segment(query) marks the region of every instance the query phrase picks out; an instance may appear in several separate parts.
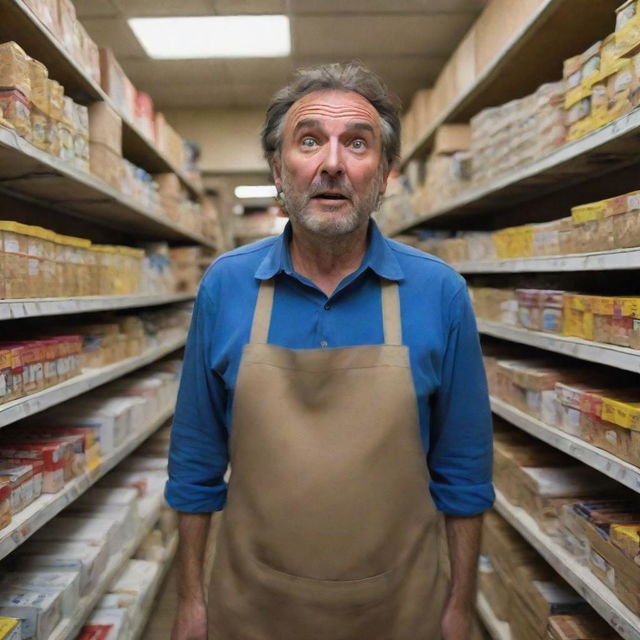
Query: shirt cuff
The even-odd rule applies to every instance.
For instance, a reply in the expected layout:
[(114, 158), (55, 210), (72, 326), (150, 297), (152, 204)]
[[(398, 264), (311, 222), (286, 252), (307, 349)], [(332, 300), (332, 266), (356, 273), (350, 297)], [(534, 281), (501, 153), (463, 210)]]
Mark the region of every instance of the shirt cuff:
[(188, 513), (211, 513), (215, 511), (221, 511), (226, 503), (227, 491), (226, 485), (211, 486), (206, 486), (180, 483), (170, 479), (166, 483), (164, 495), (168, 505), (177, 511)]
[(437, 509), (447, 515), (458, 517), (470, 517), (484, 513), (492, 507), (495, 499), (495, 491), (491, 482), (474, 485), (456, 485), (444, 484), (432, 481), (430, 485), (430, 491)]

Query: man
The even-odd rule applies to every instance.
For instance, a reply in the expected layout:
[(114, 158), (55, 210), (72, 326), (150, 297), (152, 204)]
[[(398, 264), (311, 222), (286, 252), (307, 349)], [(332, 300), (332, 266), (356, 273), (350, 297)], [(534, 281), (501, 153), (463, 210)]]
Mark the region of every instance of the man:
[[(292, 84), (277, 94), (267, 112), (262, 144), (290, 222), (283, 235), (237, 249), (218, 259), (203, 279), (194, 310), (172, 436), (167, 501), (180, 512), (179, 604), (173, 640), (206, 640), (208, 630), (218, 640), (469, 640), (482, 513), (492, 505), (490, 412), (476, 328), (463, 279), (437, 259), (383, 237), (370, 217), (385, 190), (389, 169), (400, 151), (398, 110), (381, 82), (363, 67), (353, 64), (326, 66), (299, 72)], [(202, 566), (210, 512), (223, 509), (208, 607), (204, 600)], [(452, 571), (450, 586), (443, 578), (437, 555), (437, 510), (444, 512)], [(229, 462), (232, 470), (227, 491), (223, 478)]]

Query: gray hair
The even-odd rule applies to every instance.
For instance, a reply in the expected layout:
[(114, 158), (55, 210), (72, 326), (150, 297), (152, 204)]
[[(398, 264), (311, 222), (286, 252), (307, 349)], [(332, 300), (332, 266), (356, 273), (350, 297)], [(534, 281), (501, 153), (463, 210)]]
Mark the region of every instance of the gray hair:
[(309, 93), (320, 90), (338, 90), (355, 92), (368, 100), (378, 113), (381, 119), (382, 150), (386, 168), (391, 167), (400, 154), (400, 101), (390, 93), (381, 79), (359, 62), (350, 62), (346, 64), (335, 63), (298, 70), (290, 84), (275, 94), (267, 110), (265, 121), (261, 136), (264, 155), (272, 169), (274, 160), (281, 150), (283, 125), (286, 114), (294, 103)]

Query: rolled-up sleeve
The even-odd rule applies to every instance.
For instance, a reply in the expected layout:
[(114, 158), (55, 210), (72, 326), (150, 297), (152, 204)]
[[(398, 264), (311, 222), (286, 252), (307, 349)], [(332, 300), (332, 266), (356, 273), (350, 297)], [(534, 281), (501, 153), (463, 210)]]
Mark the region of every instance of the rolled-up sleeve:
[(431, 476), (431, 493), (437, 508), (449, 516), (473, 516), (488, 510), (492, 505), (495, 497), (492, 482), (492, 422), (485, 374), (476, 324), (466, 287), (462, 286), (454, 296), (449, 306), (449, 330), (442, 367), (440, 387), (432, 402), (430, 422), (430, 437), (428, 463)]
[(227, 432), (224, 425), (226, 394), (224, 382), (210, 367), (211, 339), (216, 314), (213, 302), (202, 285), (197, 296), (185, 350), (181, 380), (172, 429), (168, 471), (169, 477), (164, 495), (170, 506), (179, 511), (194, 513), (206, 513), (222, 509), (226, 499), (226, 485), (223, 478), (228, 462)]

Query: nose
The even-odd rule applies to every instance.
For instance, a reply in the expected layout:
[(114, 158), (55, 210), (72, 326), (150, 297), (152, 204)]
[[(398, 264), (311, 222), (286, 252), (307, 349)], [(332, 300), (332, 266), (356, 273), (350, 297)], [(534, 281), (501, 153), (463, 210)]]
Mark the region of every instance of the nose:
[(343, 173), (344, 169), (342, 151), (342, 147), (339, 140), (331, 138), (325, 148), (325, 152), (322, 159), (321, 172), (333, 176), (339, 176)]

